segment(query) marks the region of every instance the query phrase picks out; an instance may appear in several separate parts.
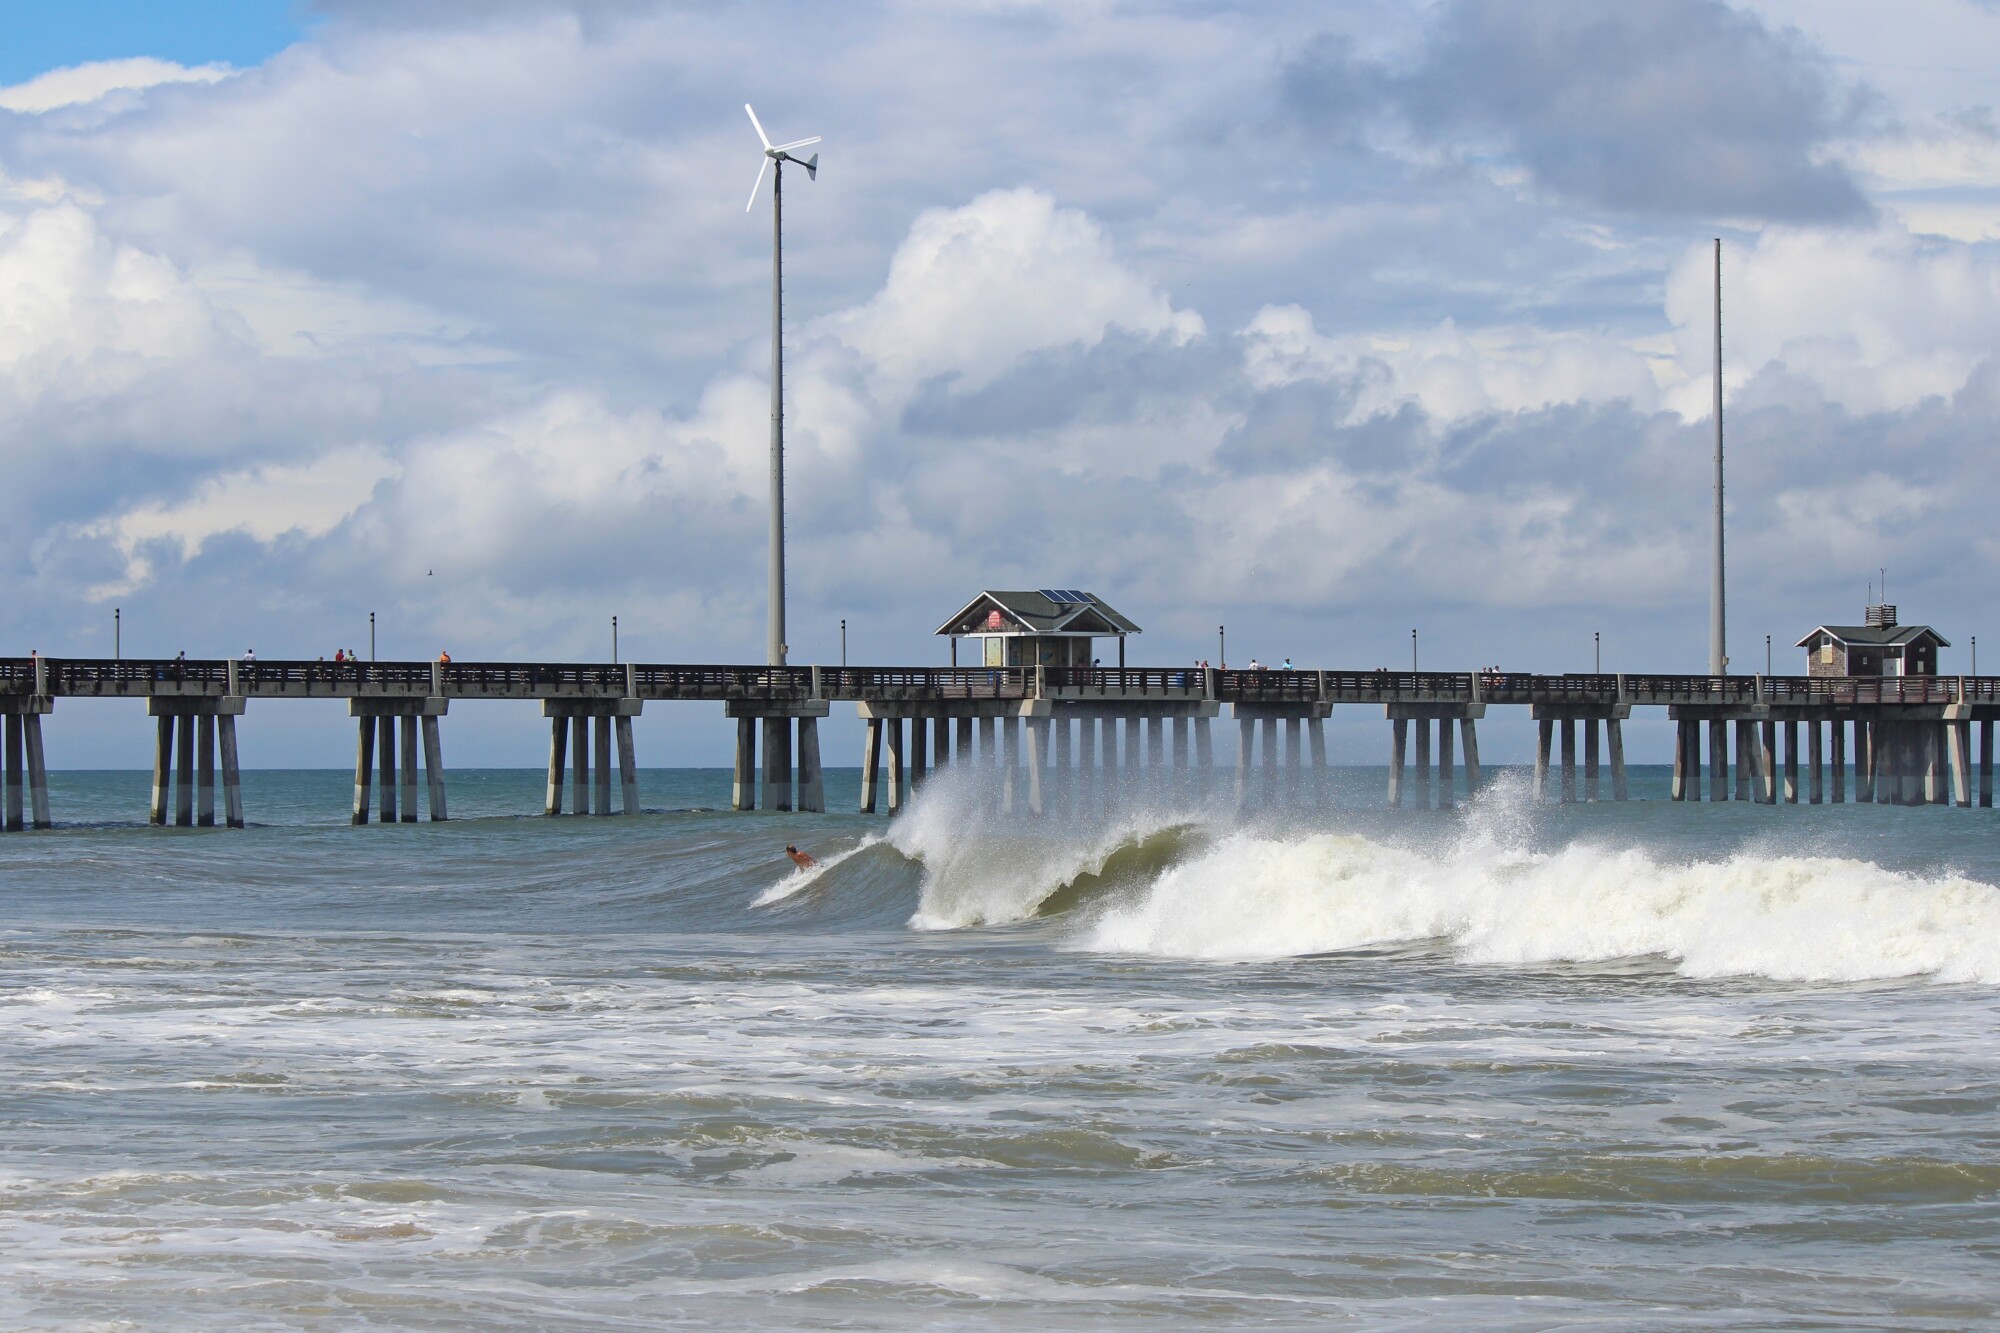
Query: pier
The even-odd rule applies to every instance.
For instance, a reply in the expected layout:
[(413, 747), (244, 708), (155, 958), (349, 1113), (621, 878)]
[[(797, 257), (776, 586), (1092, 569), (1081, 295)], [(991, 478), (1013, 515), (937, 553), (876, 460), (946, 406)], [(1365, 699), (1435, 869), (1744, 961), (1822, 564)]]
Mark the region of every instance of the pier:
[(1955, 676), (1731, 676), (1278, 670), (1068, 666), (862, 667), (0, 658), (0, 720), (4, 720), (4, 829), (51, 828), (44, 724), (64, 701), (142, 698), (156, 727), (150, 822), (214, 826), (236, 827), (244, 826), (236, 731), (251, 711), (303, 699), (345, 699), (357, 726), (353, 823), (448, 818), (442, 725), (454, 700), (499, 700), (538, 705), (551, 724), (546, 813), (606, 816), (639, 810), (632, 722), (646, 704), (719, 705), (737, 722), (732, 806), (740, 810), (825, 810), (818, 723), (836, 705), (853, 705), (864, 722), (861, 811), (896, 813), (932, 771), (952, 764), (983, 763), (1001, 774), (1004, 802), (1029, 814), (1086, 801), (1126, 773), (1182, 774), (1205, 790), (1217, 779), (1212, 724), (1227, 706), (1239, 732), (1234, 795), (1247, 806), (1298, 792), (1303, 773), (1326, 768), (1325, 722), (1335, 707), (1375, 708), (1387, 723), (1390, 805), (1447, 808), (1482, 782), (1477, 729), (1489, 709), (1525, 709), (1536, 725), (1535, 796), (1552, 801), (1628, 799), (1623, 725), (1635, 709), (1663, 709), (1674, 724), (1672, 800), (1991, 805), (2000, 678)]

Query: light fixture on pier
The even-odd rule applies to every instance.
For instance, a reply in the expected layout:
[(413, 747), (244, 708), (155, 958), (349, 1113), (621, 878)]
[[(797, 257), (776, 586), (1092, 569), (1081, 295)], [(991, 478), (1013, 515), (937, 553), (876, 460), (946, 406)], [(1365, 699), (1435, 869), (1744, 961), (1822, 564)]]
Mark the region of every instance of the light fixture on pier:
[(818, 153), (808, 158), (793, 157), (791, 151), (821, 142), (819, 135), (773, 146), (749, 104), (744, 106), (765, 152), (745, 210), (747, 214), (753, 206), (768, 167), (773, 174), (772, 396), (771, 412), (768, 663), (773, 666), (783, 666), (786, 660), (783, 465), (782, 285), (782, 166), (788, 161), (804, 167), (810, 179), (816, 179)]

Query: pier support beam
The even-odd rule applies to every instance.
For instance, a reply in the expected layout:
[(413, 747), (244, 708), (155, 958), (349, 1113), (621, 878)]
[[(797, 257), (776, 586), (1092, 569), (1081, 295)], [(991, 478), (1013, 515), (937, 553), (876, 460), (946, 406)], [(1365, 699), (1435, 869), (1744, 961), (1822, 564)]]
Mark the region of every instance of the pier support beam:
[(1428, 718), (1415, 719), (1415, 806), (1419, 809), (1429, 809), (1432, 801), (1431, 780), (1431, 724)]
[(10, 712), (0, 719), (0, 731), (4, 731), (4, 829), (10, 832), (22, 831), (25, 827), (24, 793), (25, 741), (24, 719), (22, 714)]
[(572, 814), (585, 817), (592, 812), (589, 764), (589, 721), (586, 715), (578, 715), (573, 720), (571, 735), (571, 790)]
[(859, 812), (865, 814), (877, 814), (878, 796), (877, 789), (882, 739), (883, 720), (877, 716), (866, 719), (861, 774), (861, 786)]
[(420, 817), (418, 809), (418, 726), (420, 719), (414, 715), (404, 715), (398, 721), (399, 732), (400, 782), (400, 818), (403, 823), (417, 823)]
[(1622, 735), (1622, 722), (1618, 717), (1605, 720), (1606, 733), (1614, 801), (1623, 802), (1629, 799), (1628, 779)]
[(1799, 800), (1799, 723), (1795, 720), (1788, 720), (1783, 723), (1783, 766), (1782, 799), (1789, 804), (1796, 804)]
[(1862, 803), (1873, 803), (1875, 799), (1876, 745), (1877, 739), (1875, 727), (1867, 721), (1857, 718), (1854, 724), (1855, 736), (1856, 801)]
[(1553, 743), (1554, 719), (1550, 717), (1538, 717), (1537, 722), (1537, 744), (1534, 775), (1534, 798), (1538, 803), (1547, 799), (1549, 770)]
[(1948, 761), (1953, 803), (1961, 808), (1970, 808), (1972, 800), (1970, 757), (1971, 739), (1971, 721), (1955, 718), (1944, 723), (1948, 742)]
[(887, 759), (886, 786), (887, 811), (892, 816), (900, 812), (905, 801), (907, 782), (904, 719), (899, 717), (884, 718)]
[(1388, 803), (1391, 808), (1402, 809), (1404, 802), (1404, 767), (1407, 742), (1408, 723), (1405, 719), (1397, 718), (1391, 721), (1392, 741), (1389, 776)]
[(1831, 801), (1835, 804), (1845, 803), (1847, 790), (1847, 774), (1846, 721), (1836, 717), (1830, 724), (1828, 739), (1830, 743), (1829, 764), (1831, 771)]
[(1575, 720), (1565, 716), (1559, 721), (1561, 750), (1560, 760), (1561, 802), (1565, 804), (1575, 803), (1577, 799), (1576, 744)]
[(1454, 784), (1453, 719), (1440, 717), (1437, 721), (1438, 737), (1438, 808), (1448, 810), (1454, 808), (1455, 802)]
[(1670, 783), (1670, 800), (1684, 803), (1688, 798), (1688, 785), (1691, 745), (1689, 733), (1691, 727), (1698, 725), (1685, 718), (1675, 719), (1675, 739), (1672, 772)]
[(216, 797), (216, 720), (213, 714), (197, 715), (197, 792), (196, 823), (198, 827), (211, 828), (215, 826)]
[[(820, 744), (817, 729), (818, 718), (800, 717), (797, 722), (798, 764), (798, 809), (802, 812), (822, 813), (826, 810)], [(635, 785), (633, 799), (634, 810), (637, 803)]]
[(1753, 783), (1756, 772), (1756, 758), (1755, 723), (1748, 719), (1738, 719), (1735, 724), (1735, 740), (1736, 762), (1734, 781), (1734, 798), (1739, 802), (1752, 800), (1754, 791)]
[(172, 714), (159, 714), (156, 723), (156, 737), (150, 810), (150, 822), (155, 826), (162, 826), (167, 822), (168, 796), (171, 774), (175, 719)]
[(1583, 796), (1586, 801), (1594, 803), (1600, 799), (1599, 721), (1594, 718), (1582, 718), (1584, 761), (1584, 787)]
[(398, 822), (398, 799), (396, 767), (395, 732), (396, 718), (385, 713), (377, 718), (378, 798), (378, 823), (389, 824)]
[(1990, 718), (1980, 721), (1979, 786), (1978, 804), (1983, 808), (1991, 808), (1993, 804), (1994, 734), (1994, 723)]
[[(1758, 723), (1758, 763), (1757, 778), (1762, 804), (1773, 805), (1777, 803), (1777, 765), (1778, 761), (1776, 729), (1776, 723), (1770, 719)], [(1795, 787), (1796, 770), (1793, 774)]]
[[(545, 815), (554, 816), (563, 814), (565, 765), (570, 719), (562, 714), (551, 718), (551, 741), (548, 765), (545, 804)], [(358, 760), (357, 775), (357, 812), (356, 823), (366, 823), (365, 762)], [(367, 728), (364, 721), (363, 732), (363, 746), (367, 745)]]
[[(351, 823), (359, 826), (369, 823), (371, 802), (371, 785), (373, 780), (376, 721), (374, 717), (364, 715), (358, 719), (358, 733), (355, 776), (355, 787)], [(559, 773), (559, 753), (554, 762)]]
[(1482, 781), (1475, 718), (1469, 716), (1459, 719), (1460, 735), (1468, 796), (1474, 795)]
[(1728, 761), (1728, 722), (1719, 718), (1711, 718), (1708, 724), (1709, 754), (1709, 802), (1725, 802), (1730, 799)]
[[(420, 718), (423, 749), (423, 759), (429, 798), (429, 817), (432, 822), (444, 822), (448, 819), (445, 776), (441, 754), (440, 719), (432, 713)], [(233, 769), (233, 726), (225, 731), (225, 770)]]
[[(763, 721), (764, 766), (763, 771), (763, 806), (768, 811), (788, 811), (792, 809), (792, 778), (790, 720), (784, 717), (766, 716)], [(891, 785), (890, 809), (893, 814), (900, 802), (900, 783)]]
[(220, 760), (224, 799), (225, 826), (232, 829), (246, 828), (236, 730), (236, 717), (228, 712), (218, 715)]
[(1806, 723), (1807, 733), (1808, 803), (1814, 805), (1822, 804), (1824, 799), (1822, 725), (1818, 720), (1810, 720)]
[(28, 795), (28, 820), (30, 827), (41, 831), (52, 828), (46, 759), (43, 740), (42, 713), (31, 707), (17, 714), (22, 725)]
[(743, 716), (736, 719), (737, 732), (734, 756), (732, 798), (732, 810), (740, 811), (756, 809), (756, 718)]
[(194, 744), (196, 732), (193, 717), (184, 715), (180, 721), (176, 741), (175, 803), (174, 818), (177, 827), (190, 827), (194, 826), (193, 793)]

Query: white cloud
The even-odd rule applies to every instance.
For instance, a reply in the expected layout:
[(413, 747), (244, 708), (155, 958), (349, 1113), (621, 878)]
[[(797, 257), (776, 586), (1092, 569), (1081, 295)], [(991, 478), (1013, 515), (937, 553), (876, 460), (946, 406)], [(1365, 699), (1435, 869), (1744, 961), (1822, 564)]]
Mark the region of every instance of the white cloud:
[[(1868, 231), (1771, 229), (1744, 246), (1724, 246), (1724, 311), (1725, 384), (1733, 391), (1767, 369), (1779, 369), (1853, 412), (1905, 409), (1928, 397), (1953, 395), (2000, 344), (2000, 268), (1976, 247), (1941, 238), (1916, 236), (1891, 225)], [(1668, 276), (1666, 312), (1673, 325), (1683, 380), (1666, 401), (1690, 418), (1705, 416), (1712, 389), (1713, 259), (1709, 245), (1687, 250)]]
[(1591, 333), (1557, 332), (1519, 325), (1464, 331), (1449, 319), (1429, 329), (1328, 337), (1317, 332), (1311, 313), (1295, 305), (1263, 307), (1244, 330), (1247, 370), (1253, 382), (1267, 388), (1308, 379), (1351, 381), (1356, 391), (1345, 419), (1350, 425), (1412, 404), (1443, 423), (1492, 412), (1519, 412), (1561, 403), (1628, 401), (1642, 411), (1651, 409), (1659, 398), (1651, 359), (1632, 342)]
[(238, 532), (267, 543), (286, 536), (322, 537), (359, 509), (382, 480), (395, 474), (398, 467), (378, 447), (362, 445), (340, 450), (301, 465), (264, 467), (217, 476), (202, 483), (189, 498), (170, 503), (150, 503), (88, 527), (85, 534), (111, 539), (127, 559), (124, 579), (91, 590), (97, 599), (127, 592), (143, 583), (153, 572), (145, 547), (165, 539), (178, 544), (183, 559), (193, 559), (214, 536)]
[(235, 73), (226, 63), (189, 67), (147, 56), (89, 63), (47, 71), (19, 84), (0, 88), (0, 108), (21, 113), (40, 113), (64, 107), (95, 102), (114, 92), (143, 90), (165, 84), (212, 84)]
[(987, 192), (960, 208), (928, 210), (919, 216), (893, 258), (883, 290), (864, 306), (829, 319), (825, 325), (867, 358), (884, 398), (904, 398), (925, 378), (950, 372), (966, 387), (983, 386), (1031, 351), (1070, 344), (1093, 345), (1112, 327), (1185, 339), (1202, 335), (1203, 323), (1193, 312), (1175, 309), (1158, 287), (1117, 259), (1100, 225), (1079, 210), (1059, 208), (1046, 192), (1022, 188)]

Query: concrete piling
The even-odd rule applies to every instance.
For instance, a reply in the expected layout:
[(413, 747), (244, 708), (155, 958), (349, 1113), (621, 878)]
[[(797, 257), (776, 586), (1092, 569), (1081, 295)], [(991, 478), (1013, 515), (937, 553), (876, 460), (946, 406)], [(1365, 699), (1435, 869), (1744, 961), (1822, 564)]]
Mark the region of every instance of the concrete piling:
[(1586, 717), (1580, 720), (1583, 728), (1584, 780), (1583, 799), (1588, 802), (1597, 802), (1600, 798), (1599, 719)]
[[(428, 788), (429, 816), (432, 822), (444, 822), (447, 818), (447, 806), (445, 776), (441, 756), (440, 722), (437, 716), (427, 714), (421, 720), (421, 733), (424, 752), (423, 759)], [(233, 747), (233, 738), (225, 743), (226, 752)]]
[(1629, 799), (1629, 786), (1622, 735), (1622, 720), (1615, 717), (1605, 720), (1605, 727), (1614, 801), (1623, 802)]
[(1537, 718), (1537, 744), (1535, 764), (1533, 794), (1537, 802), (1547, 800), (1548, 779), (1553, 741), (1554, 719), (1547, 716)]
[(418, 791), (418, 717), (414, 714), (407, 714), (397, 719), (399, 734), (400, 798), (400, 818), (402, 823), (417, 823), (419, 819), (417, 795)]
[(178, 721), (176, 740), (174, 785), (175, 795), (174, 823), (179, 827), (190, 827), (194, 825), (193, 782), (195, 729), (192, 716), (183, 714)]
[[(798, 756), (797, 761), (798, 800), (797, 807), (802, 812), (822, 813), (826, 810), (819, 735), (817, 729), (818, 717), (802, 716), (797, 721)], [(636, 783), (632, 800), (636, 810)]]
[(195, 719), (198, 725), (197, 736), (198, 765), (196, 826), (211, 828), (215, 826), (216, 796), (216, 719), (213, 713), (202, 713)]
[[(898, 717), (884, 718), (887, 747), (887, 811), (892, 816), (899, 813), (904, 803), (906, 779), (903, 718)], [(1013, 737), (1010, 728), (1010, 760)]]
[(860, 813), (873, 814), (877, 812), (878, 796), (877, 788), (880, 765), (883, 719), (876, 717), (866, 719), (861, 774)]
[[(550, 718), (551, 736), (545, 803), (545, 815), (554, 816), (563, 814), (565, 765), (570, 718), (559, 714)], [(365, 808), (365, 796), (357, 795), (357, 802)], [(358, 769), (357, 783), (361, 782)], [(355, 822), (366, 822), (362, 817)], [(364, 744), (366, 728), (364, 721)]]
[(1575, 720), (1567, 716), (1559, 720), (1561, 749), (1560, 761), (1561, 803), (1576, 803), (1578, 794), (1577, 779), (1577, 758)]
[(378, 819), (381, 824), (398, 823), (398, 794), (396, 778), (395, 733), (395, 718), (386, 714), (375, 719), (378, 729), (377, 745), (378, 753)]
[(738, 718), (733, 772), (732, 809), (740, 811), (755, 809), (756, 759), (755, 719), (744, 715)]
[(1437, 721), (1439, 760), (1438, 805), (1440, 809), (1451, 809), (1455, 806), (1452, 719), (1440, 717)]
[[(1387, 803), (1391, 808), (1402, 809), (1404, 804), (1404, 772), (1408, 725), (1406, 719), (1396, 718), (1391, 720), (1391, 748)], [(1546, 739), (1547, 724), (1543, 723), (1543, 734)], [(1538, 770), (1538, 778), (1541, 771), (1545, 766), (1545, 762)], [(1538, 779), (1538, 794), (1541, 787)]]
[[(358, 826), (369, 823), (371, 802), (371, 788), (374, 767), (375, 719), (365, 715), (359, 718), (355, 776), (355, 789), (351, 823)], [(163, 728), (169, 719), (163, 719)]]
[(8, 712), (0, 726), (4, 731), (5, 756), (4, 769), (4, 829), (11, 832), (22, 831), (25, 826), (24, 793), (25, 739), (24, 719), (21, 713)]
[(1467, 716), (1459, 720), (1459, 730), (1465, 770), (1467, 792), (1469, 797), (1475, 794), (1482, 781), (1475, 717)]
[(612, 815), (611, 802), (612, 717), (607, 713), (599, 713), (593, 719), (593, 814), (603, 817)]

